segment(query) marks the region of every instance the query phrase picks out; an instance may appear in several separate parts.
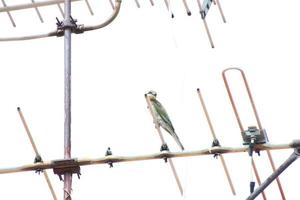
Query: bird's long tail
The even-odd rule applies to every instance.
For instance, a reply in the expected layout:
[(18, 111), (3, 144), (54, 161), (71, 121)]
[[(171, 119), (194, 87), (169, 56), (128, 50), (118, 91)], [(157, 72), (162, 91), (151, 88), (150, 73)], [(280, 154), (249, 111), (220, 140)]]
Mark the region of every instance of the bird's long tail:
[(176, 134), (175, 132), (174, 134), (171, 135), (174, 137), (174, 138), (176, 142), (183, 152), (184, 148), (184, 147), (180, 141), (177, 135)]

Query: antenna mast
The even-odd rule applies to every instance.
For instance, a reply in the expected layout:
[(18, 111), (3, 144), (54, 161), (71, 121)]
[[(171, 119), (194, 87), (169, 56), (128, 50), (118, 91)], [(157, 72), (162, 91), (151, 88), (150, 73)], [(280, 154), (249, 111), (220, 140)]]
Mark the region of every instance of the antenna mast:
[[(71, 0), (65, 0), (64, 14), (64, 27), (65, 25), (64, 34), (64, 158), (66, 159), (70, 159), (71, 157), (71, 33), (72, 24), (71, 21)], [(64, 175), (64, 199), (67, 200), (71, 200), (72, 180), (72, 173), (68, 172), (67, 171)]]

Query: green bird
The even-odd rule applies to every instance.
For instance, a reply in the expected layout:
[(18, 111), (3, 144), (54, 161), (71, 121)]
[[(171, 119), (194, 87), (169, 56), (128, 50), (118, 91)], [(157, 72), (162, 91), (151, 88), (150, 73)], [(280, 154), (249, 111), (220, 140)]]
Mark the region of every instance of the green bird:
[(154, 114), (158, 124), (171, 135), (183, 151), (184, 149), (184, 148), (177, 135), (170, 119), (165, 109), (160, 102), (156, 99), (157, 95), (158, 94), (154, 91), (150, 91), (146, 94), (149, 98)]

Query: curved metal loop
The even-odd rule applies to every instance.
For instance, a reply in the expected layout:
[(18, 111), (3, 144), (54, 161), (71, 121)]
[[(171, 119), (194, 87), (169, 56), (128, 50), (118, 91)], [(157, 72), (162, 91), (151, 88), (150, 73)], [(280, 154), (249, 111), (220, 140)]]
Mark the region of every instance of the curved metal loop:
[[(83, 26), (82, 30), (81, 30), (82, 32), (96, 30), (104, 27), (108, 25), (116, 18), (119, 13), (121, 6), (121, 1), (123, 0), (115, 0), (115, 7), (112, 14), (105, 22), (95, 25)], [(12, 37), (8, 37), (0, 38), (0, 42), (15, 41), (20, 41), (27, 40), (38, 39), (55, 36), (59, 36), (60, 32), (59, 32), (56, 30), (43, 34), (39, 34), (23, 36)]]
[(84, 33), (86, 31), (90, 31), (99, 29), (104, 27), (108, 25), (118, 16), (121, 6), (121, 4), (122, 0), (115, 0), (115, 4), (114, 9), (112, 14), (105, 22), (95, 25), (85, 26), (83, 29)]
[[(223, 69), (222, 75), (225, 85), (230, 101), (236, 117), (240, 130), (242, 133), (245, 129), (243, 127), (240, 117), (237, 110), (236, 105), (231, 92), (226, 75), (226, 72), (229, 71), (236, 70), (240, 72), (243, 78), (245, 86), (247, 89), (248, 95), (251, 100), (252, 98), (252, 96), (250, 91), (248, 85), (245, 75), (242, 69), (238, 68), (228, 68), (224, 70)], [(252, 161), (252, 167), (257, 181), (260, 186), (261, 184), (261, 180), (255, 163), (253, 159)], [(263, 191), (262, 195), (264, 200), (266, 200), (267, 199), (265, 194)], [(253, 109), (255, 106), (253, 102), (251, 101)]]
[(226, 72), (229, 71), (236, 70), (240, 72), (243, 79), (244, 84), (247, 91), (248, 97), (251, 103), (252, 108), (256, 119), (257, 124), (260, 130), (262, 129), (262, 127), (260, 119), (254, 102), (251, 91), (250, 90), (249, 85), (246, 78), (245, 74), (243, 70), (239, 68), (228, 68), (224, 70), (223, 69), (222, 75), (225, 85), (228, 95), (230, 99), (231, 103), (232, 106), (241, 131), (241, 132), (245, 130), (240, 119), (240, 117), (237, 110), (236, 105), (231, 92), (226, 75)]
[[(247, 92), (253, 110), (259, 129), (262, 130), (262, 127), (254, 101), (251, 93), (250, 88), (247, 81), (245, 74), (243, 70), (239, 68), (228, 68), (224, 70), (223, 69), (222, 75), (225, 85), (229, 98), (231, 102), (232, 107), (234, 111), (239, 126), (241, 130), (241, 132), (245, 130), (244, 129), (237, 110), (234, 99), (233, 99), (231, 91), (227, 80), (226, 73), (228, 71), (236, 70), (240, 72), (242, 76)], [(271, 165), (273, 172), (277, 171), (276, 170), (275, 164), (272, 157), (271, 153), (268, 149), (267, 151), (267, 155)], [(279, 178), (276, 178), (276, 180), (282, 199), (285, 200), (285, 195)], [(258, 181), (259, 183), (259, 176), (256, 169), (254, 161), (252, 163), (255, 174)], [(263, 192), (263, 196), (265, 200), (265, 196)]]

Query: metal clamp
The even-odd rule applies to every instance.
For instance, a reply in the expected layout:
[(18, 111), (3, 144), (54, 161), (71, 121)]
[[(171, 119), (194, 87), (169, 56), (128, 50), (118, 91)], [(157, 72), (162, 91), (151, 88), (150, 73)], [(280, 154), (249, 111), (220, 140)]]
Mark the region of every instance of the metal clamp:
[[(214, 139), (212, 143), (212, 147), (220, 147), (221, 146), (219, 140), (218, 139)], [(212, 156), (217, 159), (220, 154), (221, 153), (216, 153)]]
[[(34, 161), (35, 165), (37, 163), (42, 163), (43, 161), (40, 155), (36, 155), (35, 159), (34, 157)], [(37, 169), (35, 172), (35, 173), (39, 174), (44, 171), (41, 169)]]
[[(169, 151), (169, 148), (167, 144), (165, 143), (164, 143), (161, 145), (160, 152), (166, 151)], [(169, 158), (165, 157), (163, 158), (166, 163), (167, 163), (168, 160), (167, 159)]]
[(80, 178), (81, 173), (80, 171), (80, 167), (77, 163), (76, 159), (65, 159), (61, 160), (56, 160), (52, 162), (54, 165), (53, 170), (54, 174), (56, 174), (58, 175), (60, 180), (62, 181), (63, 180), (62, 175), (66, 174), (67, 173), (73, 174), (77, 174), (79, 180)]
[(60, 21), (56, 16), (57, 24), (56, 22), (57, 28), (57, 36), (59, 37), (64, 35), (64, 31), (67, 29), (71, 29), (71, 32), (74, 33), (79, 34), (84, 32), (84, 25), (82, 24), (78, 25), (76, 19), (73, 19), (70, 15), (70, 20), (68, 20)]
[[(264, 144), (268, 142), (268, 138), (265, 129), (260, 130), (255, 126), (249, 126), (248, 129), (242, 132), (243, 141), (243, 145), (249, 145), (249, 154), (251, 157), (254, 150), (255, 145), (260, 144)], [(260, 152), (258, 151), (254, 151), (259, 154), (260, 156)]]
[[(105, 154), (105, 156), (111, 156), (112, 154), (111, 148), (109, 146)], [(114, 167), (113, 166), (113, 162), (111, 161), (109, 161), (107, 162), (110, 168)]]
[(295, 148), (294, 152), (296, 156), (297, 155), (299, 158), (300, 156), (300, 148)]

